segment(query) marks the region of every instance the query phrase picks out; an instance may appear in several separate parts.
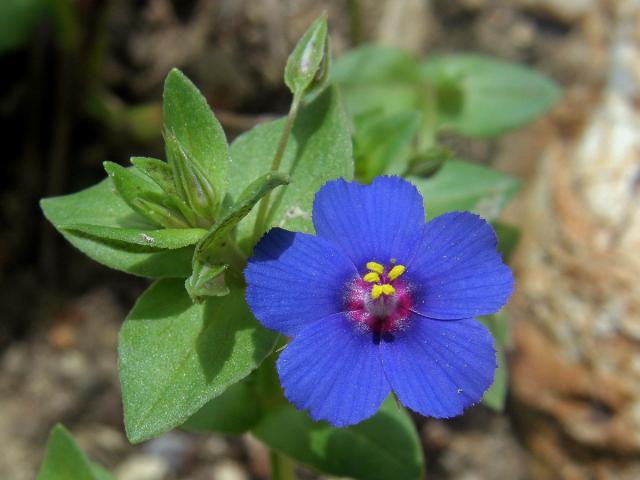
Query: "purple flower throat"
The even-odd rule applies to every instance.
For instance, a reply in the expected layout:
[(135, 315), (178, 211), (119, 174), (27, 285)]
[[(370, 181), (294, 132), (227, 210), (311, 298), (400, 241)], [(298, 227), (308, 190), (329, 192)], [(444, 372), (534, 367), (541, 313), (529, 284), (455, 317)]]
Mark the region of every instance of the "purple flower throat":
[(361, 331), (372, 331), (375, 336), (392, 334), (400, 330), (407, 324), (412, 312), (413, 300), (409, 284), (401, 278), (407, 268), (403, 265), (397, 264), (395, 259), (391, 259), (387, 268), (383, 264), (376, 262), (370, 262), (366, 263), (367, 273), (357, 277), (347, 284), (345, 299), (345, 306), (349, 317)]

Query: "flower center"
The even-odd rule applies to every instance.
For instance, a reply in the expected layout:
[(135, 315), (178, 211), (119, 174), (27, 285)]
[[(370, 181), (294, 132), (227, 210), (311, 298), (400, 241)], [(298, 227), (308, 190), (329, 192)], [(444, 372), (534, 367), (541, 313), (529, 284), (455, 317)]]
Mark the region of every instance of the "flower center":
[(361, 328), (378, 333), (393, 333), (405, 325), (411, 313), (410, 309), (413, 303), (411, 292), (408, 284), (401, 277), (407, 269), (404, 265), (397, 264), (392, 258), (387, 269), (383, 264), (373, 261), (366, 263), (367, 273), (349, 283), (346, 298), (346, 307), (352, 320)]

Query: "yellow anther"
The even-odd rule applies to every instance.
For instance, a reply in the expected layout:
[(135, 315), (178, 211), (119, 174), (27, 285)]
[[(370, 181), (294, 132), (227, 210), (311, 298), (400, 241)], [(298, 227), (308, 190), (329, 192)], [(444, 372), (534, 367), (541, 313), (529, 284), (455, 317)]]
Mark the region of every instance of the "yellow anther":
[(371, 292), (371, 296), (373, 300), (376, 300), (382, 295), (383, 291), (382, 286), (377, 284), (375, 285), (374, 285)]
[(385, 284), (381, 285), (375, 284), (371, 291), (371, 296), (373, 300), (377, 300), (381, 295), (391, 295), (396, 292), (395, 288), (389, 284)]
[(366, 282), (374, 283), (380, 281), (380, 277), (378, 273), (374, 272), (370, 272), (365, 275), (364, 274), (363, 280)]
[(371, 270), (372, 271), (381, 275), (384, 273), (384, 266), (376, 262), (368, 262), (366, 265), (367, 269)]
[(396, 291), (394, 287), (392, 285), (388, 284), (383, 284), (382, 286), (381, 284), (382, 292), (385, 295), (391, 295), (395, 293)]
[(405, 272), (406, 268), (404, 265), (395, 265), (390, 271), (387, 276), (392, 282), (394, 280), (400, 276)]

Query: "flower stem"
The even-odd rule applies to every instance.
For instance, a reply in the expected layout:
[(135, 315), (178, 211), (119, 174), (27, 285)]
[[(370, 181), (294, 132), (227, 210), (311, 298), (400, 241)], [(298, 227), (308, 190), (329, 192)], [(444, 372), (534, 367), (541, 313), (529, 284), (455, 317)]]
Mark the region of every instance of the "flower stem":
[[(271, 165), (271, 171), (278, 171), (280, 167), (283, 155), (286, 147), (301, 103), (302, 95), (296, 94), (293, 98), (284, 128), (282, 132), (278, 146)], [(270, 193), (268, 193), (261, 199), (254, 227), (253, 237), (256, 243), (265, 228), (266, 218), (270, 197)]]
[(295, 474), (294, 470), (295, 464), (292, 460), (274, 450), (270, 450), (271, 478), (273, 480), (295, 480)]

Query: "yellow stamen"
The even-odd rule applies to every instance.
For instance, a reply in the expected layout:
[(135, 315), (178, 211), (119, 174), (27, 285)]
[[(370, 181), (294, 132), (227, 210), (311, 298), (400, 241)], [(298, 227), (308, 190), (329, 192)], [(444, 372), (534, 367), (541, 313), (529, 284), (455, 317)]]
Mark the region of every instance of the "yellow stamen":
[(383, 284), (382, 286), (381, 284), (382, 292), (385, 295), (391, 295), (395, 293), (396, 291), (394, 287), (392, 285), (388, 284)]
[(392, 282), (394, 280), (400, 276), (405, 272), (406, 268), (404, 265), (395, 265), (390, 271), (387, 276)]
[(376, 262), (368, 262), (366, 265), (367, 269), (371, 270), (372, 271), (381, 275), (384, 273), (384, 266)]
[(374, 272), (368, 272), (370, 273), (365, 274), (363, 278), (365, 282), (375, 283), (380, 281), (380, 277), (378, 273)]
[(371, 292), (371, 296), (373, 300), (377, 300), (382, 295), (391, 295), (396, 292), (395, 288), (389, 284), (385, 284), (381, 285), (377, 284), (373, 286)]
[(383, 286), (375, 284), (377, 285), (374, 285), (371, 292), (371, 296), (373, 300), (376, 300), (382, 295), (383, 291), (382, 287)]

